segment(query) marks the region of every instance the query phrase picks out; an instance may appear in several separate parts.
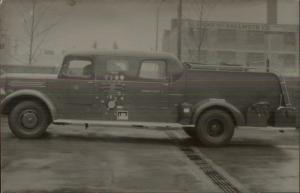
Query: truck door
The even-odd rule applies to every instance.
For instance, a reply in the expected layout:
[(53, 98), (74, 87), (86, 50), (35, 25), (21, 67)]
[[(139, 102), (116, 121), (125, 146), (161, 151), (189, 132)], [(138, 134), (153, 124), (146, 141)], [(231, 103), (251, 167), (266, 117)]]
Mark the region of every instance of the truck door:
[(137, 76), (136, 81), (128, 82), (126, 88), (127, 86), (127, 98), (129, 106), (130, 112), (134, 121), (159, 122), (167, 122), (166, 118), (170, 112), (168, 112), (168, 90), (169, 82), (167, 78), (167, 72), (166, 74), (167, 65), (165, 60), (153, 59), (147, 59), (139, 62), (139, 68)]
[(59, 76), (60, 82), (57, 86), (57, 95), (59, 100), (59, 104), (58, 109), (59, 109), (59, 113), (63, 114), (62, 117), (68, 119), (92, 119), (95, 112), (94, 108), (95, 94), (95, 87), (94, 64), (93, 59), (90, 57), (68, 56), (65, 60)]
[(166, 62), (162, 60), (144, 60), (132, 57), (123, 57), (115, 56), (113, 57), (106, 57), (101, 59), (97, 59), (97, 61), (102, 61), (101, 65), (97, 65), (97, 79), (96, 88), (98, 96), (98, 103), (99, 109), (98, 113), (100, 119), (105, 120), (137, 121), (157, 121), (159, 122), (164, 121), (163, 114), (161, 110), (168, 107), (168, 98), (166, 94), (168, 87), (168, 82), (166, 78)]

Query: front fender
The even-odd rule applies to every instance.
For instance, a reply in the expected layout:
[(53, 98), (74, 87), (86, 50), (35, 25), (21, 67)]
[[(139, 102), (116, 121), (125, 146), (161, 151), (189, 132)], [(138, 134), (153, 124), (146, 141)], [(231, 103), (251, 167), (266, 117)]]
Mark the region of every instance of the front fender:
[(41, 100), (48, 108), (53, 119), (54, 121), (56, 118), (56, 109), (52, 102), (51, 101), (46, 95), (39, 91), (28, 89), (22, 89), (24, 90), (19, 90), (12, 93), (8, 95), (1, 101), (0, 106), (0, 112), (3, 113), (7, 106), (8, 105), (9, 105), (12, 100), (23, 97), (32, 97)]
[(208, 99), (201, 101), (194, 106), (192, 111), (193, 111), (192, 119), (192, 123), (196, 125), (197, 120), (200, 115), (206, 110), (210, 108), (220, 108), (225, 109), (230, 112), (235, 120), (235, 122), (237, 126), (241, 126), (245, 125), (245, 119), (242, 113), (233, 105), (227, 102), (226, 100), (222, 99), (218, 99), (210, 98), (212, 99)]

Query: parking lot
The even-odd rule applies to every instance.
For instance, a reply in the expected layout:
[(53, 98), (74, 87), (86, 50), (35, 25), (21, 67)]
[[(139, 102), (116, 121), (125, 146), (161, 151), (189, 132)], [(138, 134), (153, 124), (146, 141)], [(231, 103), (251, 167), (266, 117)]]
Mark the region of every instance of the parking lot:
[(76, 192), (80, 193), (91, 192), (221, 192), (299, 192), (299, 134), (297, 130), (292, 130), (282, 133), (271, 131), (263, 131), (252, 128), (236, 130), (235, 135), (230, 145), (220, 148), (209, 148), (203, 147), (187, 137), (181, 130), (171, 130), (165, 131), (131, 128), (99, 127), (91, 127), (86, 130), (80, 126), (61, 126), (51, 125), (45, 138), (37, 140), (19, 140), (8, 129), (6, 118), (1, 118), (1, 156), (2, 192), (40, 192)]

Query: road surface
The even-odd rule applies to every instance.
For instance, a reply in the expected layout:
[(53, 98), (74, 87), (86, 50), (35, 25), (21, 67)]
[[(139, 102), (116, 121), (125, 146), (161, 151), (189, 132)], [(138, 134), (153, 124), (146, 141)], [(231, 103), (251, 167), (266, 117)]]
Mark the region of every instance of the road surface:
[(2, 192), (13, 193), (24, 193), (32, 192), (36, 193), (69, 192), (81, 193), (106, 192), (207, 192), (213, 193), (248, 192), (299, 192), (299, 131), (294, 130), (283, 133), (266, 131), (259, 131), (252, 128), (236, 130), (233, 140), (228, 146), (220, 148), (207, 148), (200, 145), (186, 136), (183, 131), (179, 130), (162, 131), (145, 129), (106, 127), (91, 127), (86, 130), (79, 126), (61, 126), (51, 125), (45, 138), (36, 140), (19, 140), (8, 129), (6, 118), (1, 118), (1, 156)]

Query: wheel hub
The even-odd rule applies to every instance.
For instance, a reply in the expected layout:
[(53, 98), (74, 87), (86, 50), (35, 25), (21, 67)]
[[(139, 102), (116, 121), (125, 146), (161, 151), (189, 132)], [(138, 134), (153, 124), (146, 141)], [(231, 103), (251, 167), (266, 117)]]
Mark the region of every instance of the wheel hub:
[(22, 114), (21, 122), (22, 120), (22, 125), (28, 129), (32, 129), (35, 128), (38, 123), (38, 118), (35, 112), (31, 111), (27, 111)]
[(217, 137), (221, 135), (224, 131), (224, 128), (222, 123), (218, 120), (212, 120), (208, 122), (208, 134), (213, 137)]

